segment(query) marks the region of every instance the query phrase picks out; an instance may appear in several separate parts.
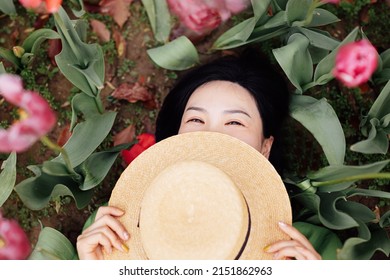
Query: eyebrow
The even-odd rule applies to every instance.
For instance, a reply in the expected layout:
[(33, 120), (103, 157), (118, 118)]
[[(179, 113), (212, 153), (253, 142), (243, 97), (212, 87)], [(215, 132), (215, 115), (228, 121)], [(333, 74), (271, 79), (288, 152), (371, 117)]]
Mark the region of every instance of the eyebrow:
[[(246, 112), (242, 110), (238, 109), (234, 109), (230, 110), (224, 110), (223, 113), (226, 114), (243, 114), (251, 118), (251, 116)], [(192, 110), (202, 112), (204, 113), (207, 112), (206, 109), (199, 107), (193, 106), (186, 108), (186, 111)]]

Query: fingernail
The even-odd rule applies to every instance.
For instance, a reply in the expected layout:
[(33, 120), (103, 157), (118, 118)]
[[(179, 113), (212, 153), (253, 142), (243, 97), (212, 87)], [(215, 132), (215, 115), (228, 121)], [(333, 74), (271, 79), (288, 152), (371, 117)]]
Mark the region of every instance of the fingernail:
[(263, 250), (264, 252), (268, 252), (270, 248), (270, 245), (268, 245), (264, 247)]
[(124, 240), (128, 240), (129, 238), (129, 234), (126, 232), (124, 232), (123, 235)]
[(280, 221), (278, 222), (279, 226), (284, 227), (285, 227), (288, 225), (282, 221)]
[(124, 252), (128, 253), (129, 251), (129, 249), (126, 244), (121, 244), (121, 247)]

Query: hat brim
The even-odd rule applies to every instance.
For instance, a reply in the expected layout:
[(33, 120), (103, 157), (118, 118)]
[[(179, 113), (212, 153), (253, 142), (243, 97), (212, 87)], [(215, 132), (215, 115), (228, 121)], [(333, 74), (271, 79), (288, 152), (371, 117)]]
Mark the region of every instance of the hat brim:
[(290, 239), (278, 226), (279, 220), (291, 225), (292, 219), (292, 213), (289, 198), (283, 182), (279, 175), (270, 162), (259, 152), (247, 144), (235, 138), (225, 134), (213, 132), (191, 132), (170, 137), (159, 142), (146, 150), (131, 163), (122, 173), (113, 190), (108, 205), (117, 207), (125, 211), (124, 215), (118, 218), (128, 231), (131, 237), (126, 244), (129, 249), (128, 254), (115, 249), (110, 255), (105, 254), (105, 259), (148, 259), (142, 246), (139, 224), (140, 208), (145, 191), (156, 176), (168, 166), (182, 161), (191, 160), (202, 161), (213, 165), (226, 173), (241, 191), (248, 206), (250, 219), (250, 226), (246, 241), (238, 258), (250, 260), (261, 259), (272, 259), (272, 255), (263, 251), (264, 247), (277, 241)]

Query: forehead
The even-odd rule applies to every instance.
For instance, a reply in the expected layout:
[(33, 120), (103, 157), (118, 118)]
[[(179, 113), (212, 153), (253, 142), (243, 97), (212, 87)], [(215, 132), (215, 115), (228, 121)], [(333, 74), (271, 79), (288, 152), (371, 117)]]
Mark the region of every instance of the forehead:
[(214, 101), (218, 101), (226, 103), (232, 102), (233, 103), (252, 105), (256, 106), (256, 102), (251, 93), (239, 84), (228, 81), (213, 81), (205, 84), (197, 88), (192, 94), (188, 102), (188, 103), (197, 102), (208, 101), (209, 103)]

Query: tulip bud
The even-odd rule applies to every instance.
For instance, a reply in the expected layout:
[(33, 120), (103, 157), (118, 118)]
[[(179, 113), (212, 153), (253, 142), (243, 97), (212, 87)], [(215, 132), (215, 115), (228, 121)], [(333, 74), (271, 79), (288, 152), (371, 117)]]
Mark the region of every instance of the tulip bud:
[(19, 58), (21, 58), (25, 52), (24, 48), (20, 46), (14, 46), (12, 50), (13, 50), (14, 55)]

